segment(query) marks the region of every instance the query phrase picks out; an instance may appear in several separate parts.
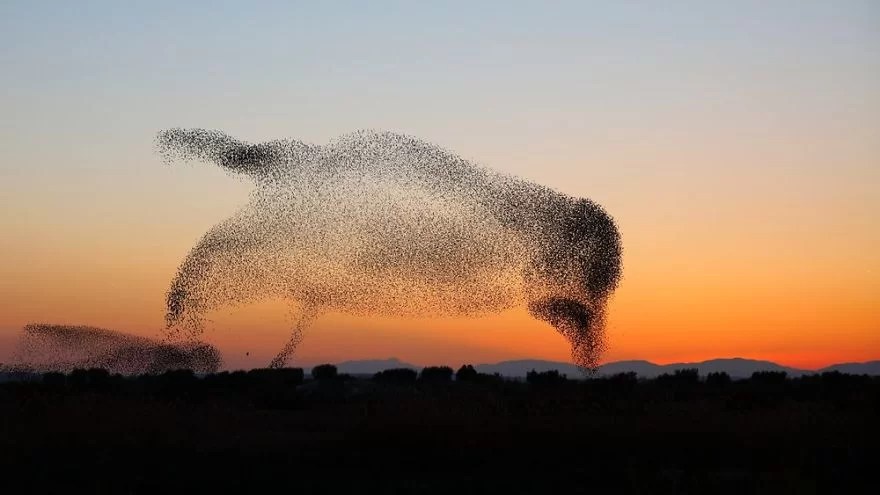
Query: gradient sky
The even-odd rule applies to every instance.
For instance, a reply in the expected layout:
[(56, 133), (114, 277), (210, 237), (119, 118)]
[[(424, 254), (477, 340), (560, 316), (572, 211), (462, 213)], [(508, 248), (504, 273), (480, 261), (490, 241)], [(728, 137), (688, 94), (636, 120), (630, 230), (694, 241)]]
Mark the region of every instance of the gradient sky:
[[(318, 143), (359, 128), (387, 129), (420, 136), (473, 160), (603, 204), (619, 223), (624, 243), (624, 279), (610, 307), (607, 360), (646, 359), (660, 363), (735, 356), (762, 358), (805, 368), (880, 357), (880, 2), (867, 1), (482, 3), (394, 3), (110, 2), (2, 1), (0, 11), (0, 361), (8, 358), (20, 327), (29, 322), (88, 324), (156, 337), (162, 329), (164, 293), (176, 267), (201, 234), (245, 202), (250, 185), (208, 165), (166, 167), (152, 151), (154, 133), (167, 127), (209, 127), (252, 141), (291, 137)], [(530, 319), (522, 310), (476, 320), (389, 320), (330, 315), (313, 326), (298, 354), (301, 363), (393, 356), (418, 364), (482, 362), (525, 357), (568, 360), (568, 343), (548, 325)], [(272, 302), (217, 313), (205, 339), (220, 346), (230, 367), (264, 366), (287, 338), (288, 316), (282, 303)]]

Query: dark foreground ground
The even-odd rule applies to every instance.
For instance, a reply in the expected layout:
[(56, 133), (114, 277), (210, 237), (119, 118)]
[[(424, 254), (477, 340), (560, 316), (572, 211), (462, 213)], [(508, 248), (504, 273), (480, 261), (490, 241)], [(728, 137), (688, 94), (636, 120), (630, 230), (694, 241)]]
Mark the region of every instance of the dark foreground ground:
[(422, 379), (405, 373), (372, 378), (328, 377), (303, 383), (301, 370), (263, 371), (196, 377), (184, 372), (125, 379), (97, 371), (45, 376), (38, 381), (0, 384), (0, 489), (5, 493), (134, 493), (205, 492), (376, 493), (592, 493), (611, 490), (621, 493), (875, 493), (880, 470), (877, 462), (880, 401), (880, 379), (833, 374), (791, 380), (771, 373), (732, 383), (723, 376), (713, 376), (708, 382), (686, 372), (646, 382), (628, 376), (573, 382), (550, 375), (532, 376), (528, 384), (479, 375), (452, 382), (444, 372)]

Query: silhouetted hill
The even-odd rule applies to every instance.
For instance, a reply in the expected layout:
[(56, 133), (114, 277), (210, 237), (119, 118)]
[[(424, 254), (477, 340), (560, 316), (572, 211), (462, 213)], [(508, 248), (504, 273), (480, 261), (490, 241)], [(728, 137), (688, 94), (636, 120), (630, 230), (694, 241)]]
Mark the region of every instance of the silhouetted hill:
[(858, 363), (845, 363), (837, 364), (818, 370), (820, 372), (825, 372), (838, 371), (842, 373), (853, 374), (880, 375), (880, 360)]
[[(643, 360), (632, 360), (607, 363), (599, 367), (598, 375), (612, 375), (620, 373), (633, 372), (644, 378), (654, 378), (665, 373), (673, 373), (678, 369), (697, 368), (701, 376), (714, 372), (725, 372), (735, 378), (747, 378), (757, 371), (784, 371), (791, 377), (833, 369), (834, 366), (817, 371), (803, 370), (784, 366), (768, 361), (739, 358), (724, 358), (697, 362), (688, 362), (660, 365)], [(538, 372), (556, 370), (570, 378), (579, 378), (583, 376), (579, 368), (571, 363), (532, 359), (525, 359), (479, 364), (474, 366), (478, 372), (516, 378), (525, 377), (528, 372), (534, 370)], [(421, 367), (393, 358), (382, 360), (369, 360), (347, 361), (337, 365), (340, 373), (367, 375), (388, 369), (399, 368), (419, 369)], [(880, 360), (871, 363), (834, 365), (851, 367), (860, 366), (866, 370), (856, 372), (880, 375)]]
[(620, 373), (635, 372), (639, 377), (653, 378), (665, 372), (662, 366), (643, 360), (630, 360), (607, 363), (599, 367), (599, 375), (612, 375)]
[(396, 358), (387, 358), (389, 359), (359, 360), (355, 360), (347, 361), (336, 364), (339, 373), (355, 375), (372, 375), (378, 372), (389, 369), (408, 368), (420, 371), (421, 367), (403, 362)]
[(490, 374), (498, 373), (503, 376), (508, 377), (525, 377), (527, 372), (534, 370), (540, 372), (555, 370), (572, 378), (579, 378), (582, 374), (578, 367), (570, 363), (541, 360), (513, 360), (490, 364), (483, 364), (475, 365), (475, 368), (478, 372)]
[[(608, 376), (620, 373), (635, 372), (639, 377), (651, 379), (665, 373), (671, 374), (680, 369), (696, 368), (702, 376), (715, 372), (725, 372), (733, 378), (747, 378), (757, 371), (783, 371), (793, 378), (809, 374), (836, 371), (847, 374), (880, 376), (880, 360), (857, 363), (844, 363), (836, 364), (817, 370), (805, 370), (783, 366), (773, 362), (740, 358), (723, 358), (697, 362), (660, 365), (643, 360), (630, 360), (607, 363), (599, 367), (597, 375)], [(576, 366), (570, 363), (545, 360), (525, 359), (480, 364), (473, 367), (480, 373), (493, 374), (497, 373), (505, 377), (516, 378), (524, 378), (529, 371), (542, 372), (556, 370), (572, 379), (577, 379), (584, 376)], [(360, 360), (346, 361), (336, 364), (339, 373), (354, 375), (372, 375), (378, 372), (390, 369), (406, 368), (419, 371), (422, 367), (393, 358), (386, 359)], [(33, 379), (39, 379), (40, 375), (24, 373), (0, 367), (0, 382), (11, 380), (18, 381)], [(306, 372), (312, 367), (307, 365)]]
[[(740, 378), (750, 377), (753, 372), (760, 371), (786, 371), (790, 377), (795, 377), (812, 372), (786, 367), (772, 362), (737, 358), (715, 359), (701, 362), (660, 365), (642, 360), (619, 361), (605, 364), (599, 367), (598, 375), (611, 375), (619, 373), (634, 372), (640, 377), (653, 378), (665, 373), (673, 373), (678, 369), (696, 368), (702, 376), (714, 372), (727, 372), (731, 377)], [(513, 377), (524, 377), (528, 371), (534, 370), (539, 372), (553, 370), (557, 370), (561, 373), (566, 374), (571, 378), (583, 376), (577, 367), (569, 363), (540, 360), (515, 360), (491, 364), (483, 364), (476, 366), (478, 371), (486, 373), (499, 373), (504, 376)]]
[(731, 377), (738, 378), (743, 378), (750, 377), (754, 372), (763, 371), (779, 371), (786, 372), (789, 377), (797, 377), (806, 374), (813, 373), (813, 371), (802, 370), (783, 366), (769, 361), (754, 360), (739, 358), (725, 358), (693, 363), (677, 363), (661, 366), (662, 373), (673, 373), (676, 369), (697, 368), (701, 376), (716, 372), (727, 372)]

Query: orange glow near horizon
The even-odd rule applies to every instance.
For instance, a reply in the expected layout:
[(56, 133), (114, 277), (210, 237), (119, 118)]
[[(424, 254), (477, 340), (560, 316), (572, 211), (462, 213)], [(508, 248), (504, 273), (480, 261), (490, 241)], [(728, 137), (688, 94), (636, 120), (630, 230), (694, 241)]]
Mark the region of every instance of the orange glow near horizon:
[[(720, 357), (756, 358), (809, 369), (840, 362), (880, 359), (880, 231), (875, 223), (880, 204), (876, 146), (845, 142), (832, 136), (821, 141), (823, 150), (809, 148), (804, 141), (774, 144), (746, 136), (747, 141), (724, 144), (707, 138), (690, 147), (674, 148), (664, 142), (641, 142), (637, 147), (618, 147), (590, 160), (614, 163), (612, 168), (585, 167), (577, 149), (540, 156), (550, 167), (525, 154), (511, 171), (574, 196), (590, 197), (604, 206), (617, 220), (624, 245), (623, 279), (609, 306), (605, 361), (642, 359), (658, 363), (696, 361)], [(132, 167), (146, 178), (134, 185), (125, 173), (70, 185), (60, 178), (47, 189), (35, 183), (9, 192), (10, 215), (0, 220), (2, 263), (0, 277), (0, 361), (8, 359), (21, 326), (31, 322), (92, 325), (145, 336), (159, 336), (163, 325), (164, 294), (178, 264), (204, 231), (234, 212), (246, 200), (251, 184), (230, 179), (214, 166), (163, 167), (146, 147)], [(523, 358), (569, 360), (569, 344), (547, 324), (533, 320), (521, 309), (482, 319), (400, 320), (327, 314), (310, 329), (295, 359), (304, 364), (393, 356), (417, 365), (474, 363)], [(218, 311), (204, 338), (220, 347), (229, 368), (265, 366), (286, 339), (290, 323), (285, 304), (269, 302), (251, 307)], [(487, 156), (487, 164), (504, 163), (509, 157), (468, 148), (463, 141), (462, 155)], [(847, 173), (832, 171), (826, 164), (846, 159)], [(120, 161), (132, 151), (124, 147), (117, 150)], [(757, 166), (769, 157), (775, 167)]]
[[(737, 204), (712, 213), (713, 224), (691, 213), (646, 211), (612, 204), (606, 206), (617, 217), (624, 240), (624, 277), (609, 306), (606, 361), (641, 359), (661, 363), (696, 361), (720, 357), (740, 357), (769, 360), (810, 370), (838, 362), (880, 359), (880, 266), (875, 255), (860, 246), (880, 244), (880, 233), (867, 227), (872, 220), (863, 209), (799, 229), (788, 223), (764, 223)], [(8, 358), (20, 327), (29, 322), (93, 325), (156, 338), (162, 332), (165, 290), (178, 263), (201, 232), (234, 209), (248, 185), (240, 184), (227, 204), (208, 209), (188, 227), (144, 219), (119, 226), (108, 236), (103, 225), (50, 222), (51, 209), (42, 220), (35, 218), (17, 236), (5, 238), (5, 274), (0, 290), (5, 307), (0, 316), (0, 362)], [(569, 360), (569, 344), (547, 324), (531, 319), (523, 308), (480, 319), (407, 320), (327, 314), (310, 329), (295, 359), (308, 364), (356, 359), (395, 357), (417, 365), (474, 363), (523, 358)], [(288, 307), (278, 300), (261, 304), (218, 311), (203, 338), (219, 347), (229, 368), (264, 366), (285, 341), (291, 324)]]
[[(642, 359), (661, 364), (729, 357), (764, 359), (799, 368), (814, 369), (838, 362), (873, 360), (880, 356), (878, 284), (870, 271), (852, 269), (833, 279), (822, 273), (821, 267), (805, 265), (797, 256), (775, 255), (763, 260), (746, 257), (723, 266), (711, 257), (679, 257), (658, 247), (659, 258), (631, 249), (626, 259), (625, 279), (609, 305), (606, 361)], [(417, 365), (479, 363), (528, 358), (569, 361), (569, 344), (549, 325), (532, 319), (523, 308), (490, 317), (475, 319), (399, 319), (326, 314), (310, 329), (294, 360), (305, 365), (346, 360), (395, 357)], [(126, 251), (138, 264), (122, 256), (91, 259), (83, 255), (79, 265), (53, 263), (54, 249), (45, 249), (45, 264), (20, 266), (31, 273), (17, 284), (17, 293), (5, 296), (8, 303), (0, 327), (7, 352), (16, 333), (27, 322), (87, 324), (153, 337), (161, 335), (164, 290), (177, 261), (148, 254), (149, 249)], [(203, 338), (219, 347), (228, 368), (263, 367), (286, 340), (292, 317), (287, 305), (279, 300), (214, 312)], [(39, 256), (40, 247), (27, 255)], [(823, 285), (811, 281), (825, 278)], [(713, 256), (724, 256), (715, 249)]]

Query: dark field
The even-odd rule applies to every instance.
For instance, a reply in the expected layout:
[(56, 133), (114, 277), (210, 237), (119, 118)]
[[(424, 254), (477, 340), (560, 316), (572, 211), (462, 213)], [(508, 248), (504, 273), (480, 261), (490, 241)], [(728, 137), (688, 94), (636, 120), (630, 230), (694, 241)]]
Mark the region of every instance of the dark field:
[(466, 372), (451, 380), (451, 369), (430, 369), (417, 378), (414, 372), (400, 371), (369, 377), (334, 376), (334, 369), (315, 371), (322, 378), (303, 381), (301, 369), (225, 373), (198, 378), (185, 371), (127, 379), (98, 370), (46, 375), (34, 381), (0, 383), (0, 461), (4, 493), (90, 493), (241, 492), (288, 491), (292, 493), (586, 493), (611, 490), (618, 493), (872, 493), (876, 476), (880, 379), (834, 373), (793, 379), (774, 373), (760, 373), (747, 380), (731, 381), (723, 374), (701, 379), (688, 371), (645, 382), (628, 375), (574, 382), (549, 373), (532, 375), (526, 383)]

